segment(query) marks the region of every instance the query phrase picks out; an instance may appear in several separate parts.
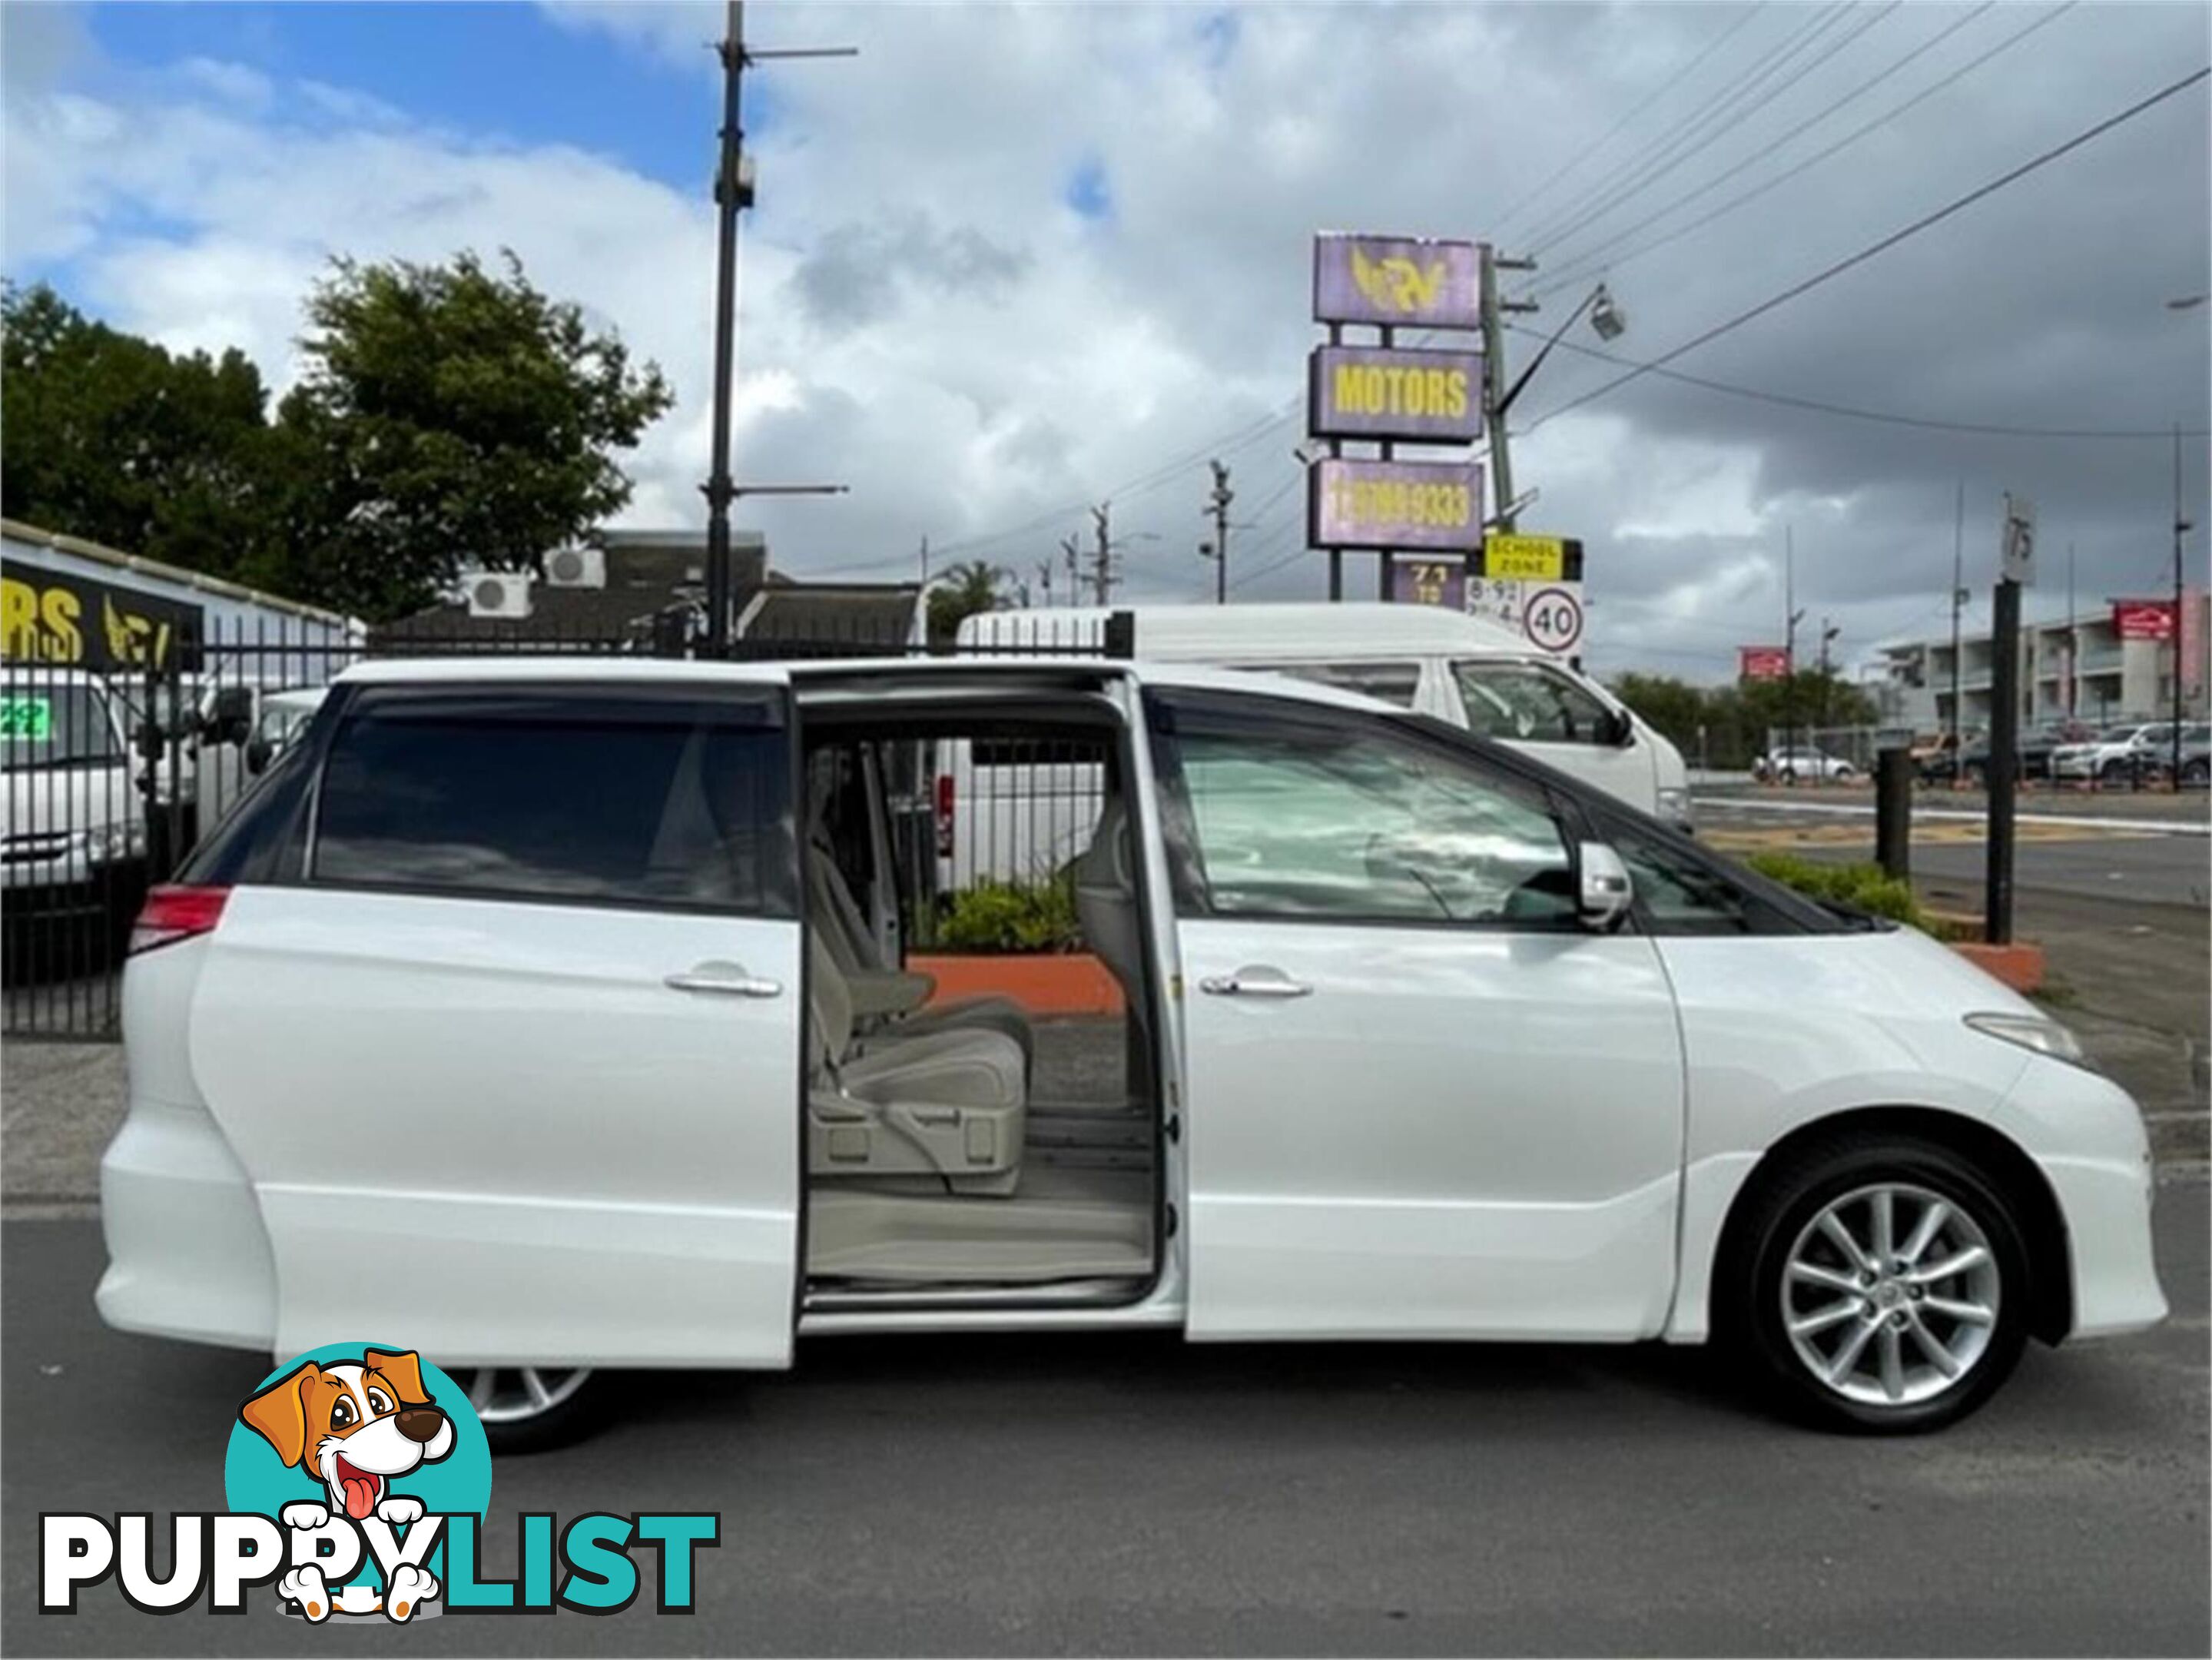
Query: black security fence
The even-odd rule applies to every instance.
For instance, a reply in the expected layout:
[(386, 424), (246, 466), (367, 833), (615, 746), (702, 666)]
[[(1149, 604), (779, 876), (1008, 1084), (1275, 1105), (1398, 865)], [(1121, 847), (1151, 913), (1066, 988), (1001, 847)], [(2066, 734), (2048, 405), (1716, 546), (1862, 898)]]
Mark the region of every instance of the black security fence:
[[(365, 659), (602, 655), (743, 660), (896, 658), (953, 649), (915, 641), (908, 617), (792, 604), (763, 612), (759, 628), (718, 648), (702, 637), (695, 617), (663, 616), (617, 628), (556, 627), (539, 618), (501, 626), (454, 614), (376, 630), (307, 630), (276, 624), (217, 629), (166, 643), (160, 662), (106, 671), (38, 660), (0, 664), (0, 718), (7, 800), (0, 988), (8, 1038), (106, 1039), (118, 1035), (119, 970), (146, 890), (171, 878), (198, 843), (307, 725), (332, 678)], [(1026, 939), (1072, 911), (1068, 865), (1097, 822), (1103, 776), (1097, 752), (1018, 737), (886, 745), (882, 776), (915, 945)], [(958, 647), (961, 655), (1099, 654), (1099, 642), (1024, 637)]]

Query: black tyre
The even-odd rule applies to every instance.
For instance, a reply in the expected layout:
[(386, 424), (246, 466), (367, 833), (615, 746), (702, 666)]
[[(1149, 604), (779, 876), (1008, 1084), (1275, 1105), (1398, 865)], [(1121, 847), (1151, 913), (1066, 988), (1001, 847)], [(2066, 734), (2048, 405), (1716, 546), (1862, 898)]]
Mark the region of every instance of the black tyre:
[(588, 1368), (536, 1366), (459, 1369), (452, 1375), (469, 1394), (495, 1455), (524, 1453), (550, 1450), (583, 1439), (604, 1426), (617, 1393), (611, 1374)]
[(2014, 1368), (2027, 1335), (2033, 1298), (2027, 1254), (2014, 1204), (1973, 1162), (1939, 1143), (1888, 1133), (1831, 1139), (1803, 1146), (1759, 1177), (1731, 1232), (1716, 1287), (1715, 1337), (1786, 1412), (1823, 1428), (1859, 1433), (1921, 1433), (1954, 1423), (1988, 1400)]
[(2184, 787), (2203, 787), (2212, 781), (2212, 762), (2200, 759), (2184, 763), (2180, 775), (2181, 782)]
[(1970, 763), (1965, 769), (1964, 778), (1970, 787), (1978, 789), (1984, 787), (1986, 782), (1986, 769), (1979, 763)]
[(1850, 782), (1856, 775), (1854, 769), (1848, 764), (1842, 764), (1838, 767), (1833, 775), (1836, 782)]
[(2098, 772), (2100, 781), (2109, 783), (2115, 783), (2125, 780), (2129, 769), (2125, 763), (2118, 760), (2109, 760), (2104, 763)]

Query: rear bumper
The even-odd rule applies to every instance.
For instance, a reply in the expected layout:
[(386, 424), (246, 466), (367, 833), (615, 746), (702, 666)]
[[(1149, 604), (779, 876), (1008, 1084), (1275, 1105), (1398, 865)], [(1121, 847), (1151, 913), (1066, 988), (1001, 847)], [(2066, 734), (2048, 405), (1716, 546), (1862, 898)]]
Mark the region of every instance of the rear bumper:
[(205, 1110), (133, 1101), (124, 1125), (103, 1157), (100, 1176), (102, 1224), (110, 1262), (94, 1293), (102, 1320), (118, 1329), (266, 1352), (273, 1341), (276, 1323), (276, 1280), (272, 1254), (249, 1180)]

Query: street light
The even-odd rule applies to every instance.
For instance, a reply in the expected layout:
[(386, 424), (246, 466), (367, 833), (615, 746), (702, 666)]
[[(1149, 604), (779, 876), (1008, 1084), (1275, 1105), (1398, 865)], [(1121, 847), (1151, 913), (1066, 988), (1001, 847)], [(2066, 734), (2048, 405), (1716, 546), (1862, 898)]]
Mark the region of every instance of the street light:
[(1589, 313), (1592, 328), (1601, 338), (1610, 343), (1626, 332), (1626, 317), (1613, 301), (1606, 284), (1601, 281), (1549, 337), (1499, 400), (1492, 414), (1501, 427), (1505, 412), (1555, 345), (1586, 311)]

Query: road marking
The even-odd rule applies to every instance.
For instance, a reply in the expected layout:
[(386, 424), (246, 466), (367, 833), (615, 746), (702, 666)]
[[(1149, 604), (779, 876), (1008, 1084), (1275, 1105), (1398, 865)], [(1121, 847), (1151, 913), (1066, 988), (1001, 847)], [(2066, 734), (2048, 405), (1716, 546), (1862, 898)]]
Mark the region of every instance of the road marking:
[[(1722, 851), (1767, 850), (1793, 848), (1871, 847), (1874, 838), (1872, 826), (1825, 824), (1788, 825), (1700, 827), (1698, 841)], [(2039, 823), (2018, 824), (2014, 837), (2020, 843), (2051, 843), (2094, 841), (2157, 839), (2146, 832), (2083, 825), (2063, 825)], [(1912, 846), (1978, 845), (1986, 841), (1985, 825), (1978, 823), (1915, 825), (1911, 838)]]
[[(2015, 812), (2015, 825), (2045, 824), (2070, 826), (2095, 826), (2100, 830), (2143, 835), (2212, 836), (2212, 821), (2094, 818), (2083, 815)], [(1796, 813), (1874, 819), (1875, 811), (1871, 804), (1837, 803), (1795, 800), (1754, 800), (1738, 797), (1693, 797), (1693, 806), (1702, 811), (1753, 814)], [(1986, 814), (1981, 811), (1923, 807), (1915, 804), (1911, 815), (1915, 823), (1954, 821), (1978, 824), (1985, 823)]]

